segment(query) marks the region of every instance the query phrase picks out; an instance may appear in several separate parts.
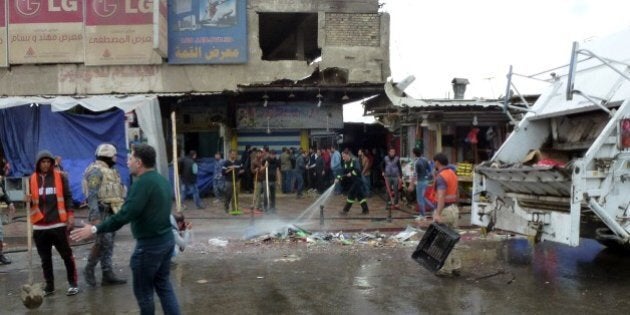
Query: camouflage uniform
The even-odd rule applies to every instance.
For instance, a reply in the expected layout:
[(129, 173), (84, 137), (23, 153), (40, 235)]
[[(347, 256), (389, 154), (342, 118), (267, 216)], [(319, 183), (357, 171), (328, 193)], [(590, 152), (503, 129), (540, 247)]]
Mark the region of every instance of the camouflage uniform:
[[(89, 209), (88, 220), (93, 224), (104, 221), (108, 217), (118, 211), (124, 202), (125, 189), (121, 182), (120, 176), (118, 172), (114, 167), (110, 168), (106, 163), (100, 160), (97, 160), (89, 165), (84, 173), (82, 185)], [(91, 285), (95, 285), (94, 274), (94, 269), (100, 260), (103, 277), (103, 284), (122, 284), (124, 280), (117, 279), (113, 273), (112, 262), (115, 232), (110, 233), (100, 233), (96, 235), (94, 244), (89, 256), (85, 271), (86, 281)]]

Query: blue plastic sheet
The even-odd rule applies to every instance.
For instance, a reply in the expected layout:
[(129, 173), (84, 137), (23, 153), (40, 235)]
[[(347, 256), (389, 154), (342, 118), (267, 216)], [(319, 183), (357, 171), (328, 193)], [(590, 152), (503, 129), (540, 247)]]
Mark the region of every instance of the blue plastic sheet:
[(126, 163), (127, 155), (124, 124), (125, 120), (124, 113), (120, 110), (90, 115), (81, 115), (64, 112), (52, 112), (50, 104), (37, 106), (21, 106), (0, 110), (0, 120), (2, 124), (0, 131), (3, 148), (13, 168), (10, 177), (29, 176), (34, 171), (37, 152), (44, 149), (48, 150), (55, 156), (61, 156), (63, 169), (68, 173), (73, 198), (76, 203), (81, 203), (85, 198), (82, 191), (81, 183), (84, 170), (95, 158), (95, 150), (98, 145), (104, 142), (110, 143), (118, 148), (116, 167), (120, 173), (124, 184), (128, 186), (129, 182), (129, 173)]

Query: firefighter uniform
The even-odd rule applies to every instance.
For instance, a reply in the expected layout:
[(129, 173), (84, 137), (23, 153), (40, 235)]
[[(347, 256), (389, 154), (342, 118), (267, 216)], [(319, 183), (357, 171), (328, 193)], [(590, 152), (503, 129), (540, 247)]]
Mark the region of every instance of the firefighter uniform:
[(354, 203), (358, 201), (362, 209), (362, 214), (368, 214), (369, 211), (366, 198), (364, 193), (362, 180), (358, 162), (353, 157), (348, 159), (343, 159), (341, 164), (342, 172), (337, 177), (338, 180), (345, 180), (350, 181), (350, 189), (349, 189), (346, 203), (341, 214), (343, 215), (347, 214)]

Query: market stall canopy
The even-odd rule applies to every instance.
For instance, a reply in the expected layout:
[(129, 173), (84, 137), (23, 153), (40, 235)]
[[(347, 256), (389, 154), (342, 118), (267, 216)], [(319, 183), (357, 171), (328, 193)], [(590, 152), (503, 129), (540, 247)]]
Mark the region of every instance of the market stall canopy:
[[(94, 151), (97, 145), (104, 142), (113, 143), (118, 149), (118, 157), (117, 166), (124, 180), (128, 180), (126, 161), (127, 139), (125, 135), (125, 113), (135, 110), (139, 125), (145, 133), (149, 144), (155, 148), (157, 153), (156, 170), (165, 176), (168, 176), (166, 148), (162, 128), (159, 104), (155, 96), (134, 95), (129, 97), (121, 96), (96, 96), (77, 98), (65, 96), (51, 97), (0, 97), (0, 140), (6, 157), (12, 166), (11, 176), (27, 176), (34, 171), (35, 158), (39, 150), (46, 149), (63, 158), (63, 166), (69, 174), (71, 187), (75, 201), (81, 201), (83, 197), (81, 189), (81, 179), (84, 169), (94, 158)], [(97, 113), (96, 115), (83, 115), (65, 112), (78, 105)], [(117, 107), (120, 111), (106, 111)]]

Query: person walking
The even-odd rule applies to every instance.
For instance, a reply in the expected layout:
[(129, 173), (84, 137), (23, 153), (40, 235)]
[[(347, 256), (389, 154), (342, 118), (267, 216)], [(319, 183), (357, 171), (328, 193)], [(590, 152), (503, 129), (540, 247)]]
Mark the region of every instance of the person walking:
[(414, 165), (415, 174), (416, 182), (416, 200), (418, 205), (419, 213), (418, 219), (423, 220), (426, 216), (426, 209), (427, 205), (425, 199), (425, 194), (428, 183), (431, 177), (431, 167), (429, 162), (426, 158), (422, 156), (422, 150), (419, 148), (414, 148), (413, 153), (416, 158)]
[[(446, 225), (452, 229), (457, 229), (459, 217), (458, 198), (458, 178), (454, 170), (449, 167), (448, 159), (444, 153), (438, 153), (433, 158), (437, 172), (434, 185), (437, 197), (437, 205), (432, 219), (437, 223), (441, 223)], [(457, 276), (460, 274), (461, 262), (458, 251), (457, 244), (446, 259), (442, 268), (436, 272), (436, 276)]]
[(30, 196), (26, 196), (30, 204), (30, 219), (33, 226), (33, 236), (38, 253), (40, 257), (45, 281), (44, 296), (53, 294), (55, 289), (52, 254), (53, 245), (57, 250), (64, 262), (69, 287), (65, 294), (69, 296), (79, 294), (77, 271), (72, 249), (69, 244), (68, 233), (74, 226), (74, 214), (72, 196), (66, 175), (54, 168), (55, 162), (53, 155), (48, 150), (43, 150), (38, 153), (35, 165), (37, 170), (29, 177)]
[[(386, 183), (391, 191), (388, 195), (388, 199), (394, 208), (400, 209), (398, 204), (400, 196), (399, 188), (400, 180), (402, 175), (402, 171), (400, 162), (400, 158), (396, 155), (396, 151), (394, 148), (390, 148), (387, 156), (383, 160), (383, 170), (382, 175), (384, 176)], [(392, 199), (391, 193), (394, 195)]]
[[(89, 210), (88, 217), (88, 221), (93, 224), (98, 224), (119, 210), (123, 203), (126, 191), (123, 185), (119, 174), (115, 167), (117, 150), (112, 144), (104, 143), (97, 147), (95, 152), (96, 160), (87, 167), (83, 175), (83, 182), (82, 180), (83, 192), (87, 198), (87, 203)], [(95, 268), (99, 261), (101, 262), (102, 278), (102, 285), (108, 285), (125, 284), (127, 281), (116, 276), (113, 269), (112, 259), (114, 246), (115, 232), (103, 233), (96, 235), (95, 240), (88, 257), (86, 266), (83, 273), (87, 284), (93, 287), (96, 286), (95, 272)]]
[(212, 182), (213, 186), (213, 191), (215, 198), (214, 203), (219, 203), (221, 200), (224, 193), (225, 187), (225, 178), (223, 174), (223, 165), (225, 161), (222, 157), (221, 151), (220, 152), (215, 153), (215, 161), (213, 173), (213, 178)]
[[(6, 192), (4, 180), (3, 176), (0, 176), (0, 202), (5, 202), (8, 207), (8, 217), (11, 218), (15, 212), (15, 206)], [(11, 260), (6, 257), (3, 252), (3, 224), (0, 217), (0, 265), (4, 265), (11, 264)]]
[(335, 181), (335, 185), (339, 181), (345, 180), (350, 182), (350, 189), (349, 189), (346, 203), (343, 209), (340, 213), (342, 215), (347, 215), (354, 202), (359, 202), (362, 209), (362, 214), (367, 215), (369, 212), (367, 201), (363, 192), (363, 185), (360, 172), (359, 164), (351, 155), (350, 150), (345, 149), (342, 154), (342, 172)]
[(146, 144), (137, 144), (132, 150), (127, 162), (130, 172), (136, 178), (129, 191), (127, 198), (120, 211), (96, 225), (87, 224), (71, 233), (71, 238), (76, 241), (84, 240), (98, 234), (116, 231), (130, 222), (133, 236), (136, 240), (136, 245), (130, 260), (133, 277), (133, 290), (140, 309), (141, 314), (155, 314), (154, 292), (159, 296), (162, 308), (164, 314), (180, 314), (178, 302), (170, 281), (170, 262), (175, 244), (170, 221), (173, 194), (169, 181), (155, 170), (156, 153), (154, 148)]
[(195, 150), (191, 150), (188, 156), (180, 157), (180, 168), (182, 173), (180, 174), (182, 195), (184, 199), (191, 194), (197, 209), (203, 209), (204, 207), (201, 201), (197, 184), (198, 165), (196, 164), (197, 153)]
[(231, 202), (232, 204), (232, 199), (234, 199), (233, 211), (237, 211), (240, 210), (236, 208), (236, 202), (238, 199), (238, 190), (236, 186), (238, 182), (240, 175), (244, 173), (243, 165), (241, 161), (237, 159), (237, 154), (236, 150), (230, 150), (228, 160), (226, 160), (223, 166), (223, 173), (225, 180), (225, 188), (224, 211), (229, 214)]

